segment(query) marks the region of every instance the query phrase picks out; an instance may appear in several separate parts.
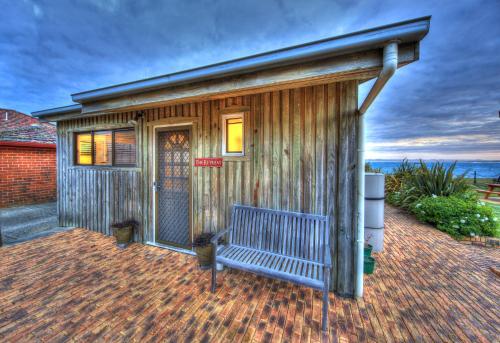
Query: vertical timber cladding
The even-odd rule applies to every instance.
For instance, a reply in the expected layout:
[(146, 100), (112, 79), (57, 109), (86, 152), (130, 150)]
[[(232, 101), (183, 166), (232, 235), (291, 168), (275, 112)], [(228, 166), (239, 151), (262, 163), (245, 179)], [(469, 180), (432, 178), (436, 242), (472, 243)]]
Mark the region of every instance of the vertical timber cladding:
[[(357, 148), (356, 144), (357, 116), (357, 81), (344, 82), (249, 95), (187, 104), (175, 105), (145, 110), (144, 137), (153, 135), (154, 122), (161, 124), (174, 117), (195, 121), (193, 136), (197, 136), (193, 144), (193, 158), (212, 157), (221, 157), (221, 113), (229, 113), (233, 107), (236, 112), (247, 111), (245, 120), (246, 158), (224, 158), (223, 168), (192, 167), (193, 219), (193, 234), (210, 231), (218, 231), (229, 226), (231, 205), (237, 203), (262, 207), (330, 215), (333, 219), (331, 225), (334, 268), (332, 288), (341, 294), (352, 295), (354, 290), (354, 238), (356, 219), (356, 166)], [(152, 217), (150, 204), (152, 179), (151, 162), (152, 151), (151, 140), (144, 139), (144, 176), (144, 227), (150, 227)], [(145, 231), (147, 241), (151, 230)]]
[[(127, 122), (135, 117), (135, 113), (130, 112), (58, 122), (57, 127), (58, 134), (57, 151), (58, 208), (59, 222), (60, 226), (70, 226), (83, 227), (111, 236), (110, 224), (133, 218), (138, 220), (142, 219), (142, 176), (140, 165), (141, 151), (137, 151), (137, 168), (98, 167), (86, 166), (74, 166), (74, 153), (73, 138), (74, 132), (131, 126)], [(142, 140), (142, 130), (137, 130), (138, 134), (136, 137), (139, 147)], [(142, 230), (138, 231), (134, 237), (136, 241), (142, 241)]]
[(246, 110), (245, 124), (246, 158), (224, 158), (223, 168), (192, 167), (192, 234), (220, 230), (228, 226), (231, 205), (237, 203), (279, 209), (331, 215), (333, 270), (332, 288), (341, 294), (352, 295), (354, 288), (354, 248), (356, 215), (356, 177), (357, 81), (343, 82), (177, 105), (146, 109), (136, 128), (138, 145), (137, 168), (107, 168), (73, 167), (72, 130), (90, 127), (96, 129), (114, 125), (124, 125), (136, 116), (136, 112), (113, 114), (58, 123), (58, 171), (59, 213), (61, 225), (84, 227), (110, 235), (109, 224), (115, 221), (132, 217), (139, 219), (143, 227), (136, 239), (140, 241), (151, 241), (153, 206), (151, 202), (153, 149), (152, 138), (154, 124), (172, 120), (191, 121), (193, 125), (193, 139), (192, 158), (221, 157), (221, 114), (234, 109), (239, 112)]

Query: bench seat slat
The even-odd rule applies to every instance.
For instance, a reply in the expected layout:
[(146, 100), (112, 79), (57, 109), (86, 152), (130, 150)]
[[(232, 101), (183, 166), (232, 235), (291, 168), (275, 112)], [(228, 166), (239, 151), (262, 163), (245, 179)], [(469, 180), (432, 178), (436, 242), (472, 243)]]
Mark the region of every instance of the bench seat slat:
[(239, 263), (244, 264), (253, 264), (262, 268), (269, 269), (269, 271), (277, 271), (297, 275), (301, 277), (313, 280), (320, 280), (323, 278), (316, 274), (315, 278), (313, 274), (307, 275), (300, 271), (304, 268), (317, 268), (321, 266), (316, 263), (294, 258), (275, 254), (263, 251), (259, 251), (239, 246), (233, 245), (216, 257), (217, 262), (226, 262), (231, 261), (235, 265)]

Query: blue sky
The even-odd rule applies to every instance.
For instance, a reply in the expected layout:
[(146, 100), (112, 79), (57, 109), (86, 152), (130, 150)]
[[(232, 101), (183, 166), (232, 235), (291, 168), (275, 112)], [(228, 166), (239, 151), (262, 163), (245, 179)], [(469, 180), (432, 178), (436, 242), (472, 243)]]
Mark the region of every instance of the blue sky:
[[(395, 158), (500, 159), (500, 19), (500, 0), (479, 1), (346, 1), (168, 1), (108, 0), (66, 1), (0, 0), (3, 15), (0, 24), (0, 108), (9, 108), (27, 112), (69, 104), (71, 93), (162, 74), (328, 37), (425, 15), (432, 15), (431, 31), (421, 44), (421, 60), (399, 70), (367, 113), (369, 158)], [(371, 84), (364, 84), (359, 91), (362, 97)]]

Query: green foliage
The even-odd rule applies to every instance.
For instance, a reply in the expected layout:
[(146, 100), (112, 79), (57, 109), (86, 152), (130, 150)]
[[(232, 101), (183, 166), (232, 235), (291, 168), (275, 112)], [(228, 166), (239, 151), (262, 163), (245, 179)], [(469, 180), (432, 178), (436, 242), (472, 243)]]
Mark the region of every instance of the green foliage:
[(386, 199), (390, 204), (407, 209), (409, 209), (412, 204), (419, 199), (418, 192), (416, 192), (415, 188), (407, 184), (402, 184), (398, 190), (393, 192), (387, 193)]
[(452, 236), (456, 237), (473, 235), (486, 236), (494, 236), (498, 220), (494, 215), (492, 209), (476, 199), (470, 192), (465, 192), (458, 196), (427, 196), (423, 197), (410, 206), (410, 210), (421, 221), (435, 225), (440, 230), (446, 232)]
[(435, 225), (439, 230), (446, 232), (454, 237), (474, 235), (487, 236), (499, 236), (499, 220), (490, 207), (479, 201), (477, 194), (466, 181), (463, 176), (452, 176), (456, 166), (456, 162), (447, 167), (442, 163), (438, 162), (429, 167), (422, 161), (417, 164), (411, 163), (405, 159), (398, 168), (394, 170), (393, 174), (386, 177), (386, 198), (389, 203), (408, 210), (416, 215), (419, 220)]
[(365, 165), (365, 172), (374, 173), (382, 173), (382, 169), (380, 168), (375, 168), (368, 162), (366, 162)]
[(411, 163), (405, 158), (400, 165), (394, 170), (392, 174), (386, 175), (386, 186), (385, 184), (386, 192), (389, 194), (393, 192), (397, 192), (404, 188), (404, 186), (407, 182), (411, 175), (415, 174), (416, 168), (415, 163)]
[(409, 176), (409, 183), (416, 191), (416, 196), (430, 196), (434, 195), (439, 196), (449, 196), (467, 191), (469, 187), (465, 180), (463, 175), (455, 177), (453, 175), (456, 165), (456, 161), (447, 168), (443, 163), (435, 162), (430, 168), (421, 160), (418, 168)]

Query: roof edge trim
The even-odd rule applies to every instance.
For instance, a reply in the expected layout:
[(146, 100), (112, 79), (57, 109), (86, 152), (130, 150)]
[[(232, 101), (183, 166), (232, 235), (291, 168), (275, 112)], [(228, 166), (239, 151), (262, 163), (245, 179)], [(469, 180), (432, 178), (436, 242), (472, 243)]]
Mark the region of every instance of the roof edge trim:
[(82, 108), (82, 105), (78, 104), (73, 104), (75, 105), (71, 105), (59, 107), (43, 110), (31, 112), (32, 116), (38, 118), (42, 118), (53, 115), (59, 115), (72, 113), (81, 112)]

